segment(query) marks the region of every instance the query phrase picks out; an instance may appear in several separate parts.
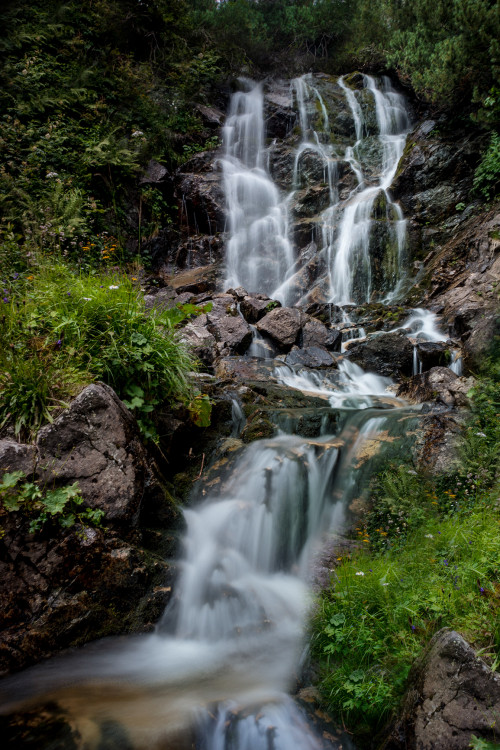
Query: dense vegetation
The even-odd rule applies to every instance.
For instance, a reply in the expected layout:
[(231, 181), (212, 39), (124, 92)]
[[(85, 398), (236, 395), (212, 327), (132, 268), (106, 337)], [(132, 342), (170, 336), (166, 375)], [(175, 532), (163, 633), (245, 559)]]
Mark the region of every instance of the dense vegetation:
[(460, 464), (446, 475), (429, 476), (404, 460), (392, 461), (375, 476), (372, 487), (371, 508), (356, 529), (356, 543), (352, 551), (339, 557), (329, 587), (322, 595), (313, 623), (313, 653), (322, 668), (321, 692), (327, 706), (357, 731), (372, 733), (382, 728), (399, 704), (412, 663), (435, 632), (445, 626), (458, 630), (496, 670), (500, 662), (500, 593), (498, 584), (500, 553), (499, 521), (500, 399), (499, 364), (491, 367), (472, 392), (472, 414), (463, 431)]

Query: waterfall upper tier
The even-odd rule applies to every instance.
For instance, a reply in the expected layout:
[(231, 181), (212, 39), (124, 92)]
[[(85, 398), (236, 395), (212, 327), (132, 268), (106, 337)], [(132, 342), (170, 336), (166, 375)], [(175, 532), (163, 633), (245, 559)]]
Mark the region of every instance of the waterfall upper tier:
[(387, 76), (379, 80), (366, 75), (335, 80), (311, 74), (292, 80), (288, 94), (288, 131), (269, 142), (265, 132), (265, 98), (260, 84), (233, 95), (224, 133), (225, 152), (223, 164), (229, 238), (226, 247), (226, 286), (242, 286), (251, 291), (263, 291), (287, 305), (311, 301), (341, 304), (366, 302), (372, 299), (395, 300), (402, 290), (407, 276), (406, 223), (401, 208), (391, 197), (390, 189), (410, 126), (410, 118), (404, 97), (394, 90)]

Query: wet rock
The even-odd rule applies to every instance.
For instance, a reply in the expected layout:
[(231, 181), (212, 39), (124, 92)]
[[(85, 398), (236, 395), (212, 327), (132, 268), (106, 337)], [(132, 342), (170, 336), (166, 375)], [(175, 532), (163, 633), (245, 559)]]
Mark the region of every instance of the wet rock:
[(417, 345), (417, 351), (419, 360), (421, 363), (423, 371), (429, 370), (434, 367), (446, 367), (451, 361), (450, 343), (442, 342), (419, 342)]
[(313, 346), (317, 347), (321, 347), (331, 351), (340, 351), (342, 339), (342, 335), (340, 331), (335, 329), (329, 328), (320, 321), (310, 317), (305, 323), (302, 330), (302, 345), (304, 348)]
[(270, 337), (279, 347), (282, 351), (287, 351), (297, 342), (302, 325), (305, 321), (305, 314), (296, 308), (278, 308), (266, 314), (256, 325), (257, 329), (262, 333)]
[(349, 348), (345, 356), (350, 360), (361, 366), (366, 372), (374, 372), (381, 375), (398, 378), (411, 375), (413, 366), (413, 346), (402, 331), (396, 331), (376, 335), (360, 343), (353, 343)]
[(255, 323), (266, 315), (272, 308), (281, 307), (281, 303), (277, 301), (272, 300), (265, 295), (255, 294), (244, 297), (240, 304), (240, 312), (248, 323)]
[(456, 132), (449, 136), (438, 132), (442, 124), (432, 121), (427, 121), (417, 126), (410, 134), (391, 189), (395, 199), (401, 202), (405, 215), (410, 216), (422, 226), (427, 222), (437, 223), (455, 212), (455, 206), (462, 201), (468, 203), (474, 170), (478, 162), (484, 139), (467, 135), (457, 136)]
[(144, 495), (158, 490), (148, 465), (146, 453), (139, 436), (135, 420), (117, 397), (113, 390), (104, 384), (92, 384), (84, 389), (71, 404), (53, 423), (42, 428), (38, 433), (37, 446), (39, 453), (38, 475), (41, 481), (48, 486), (61, 486), (77, 481), (86, 504), (93, 508), (103, 510), (108, 521), (125, 521), (136, 524)]
[(468, 406), (469, 402), (466, 394), (473, 387), (474, 379), (459, 377), (447, 367), (433, 367), (429, 371), (413, 376), (399, 386), (397, 395), (416, 403), (422, 403), (428, 401), (433, 401), (450, 408), (457, 406)]
[(384, 750), (463, 750), (470, 747), (472, 734), (486, 740), (495, 741), (500, 720), (500, 677), (478, 658), (469, 644), (455, 631), (443, 628), (433, 637), (424, 653), (413, 666), (409, 678), (409, 688), (403, 703), (402, 715), (393, 729), (389, 738), (383, 745)]
[(293, 108), (293, 102), (290, 93), (290, 85), (284, 82), (277, 82), (273, 81), (270, 86), (270, 90), (265, 95), (265, 126), (268, 137), (283, 139), (287, 137), (293, 128), (297, 117), (295, 110)]
[(296, 347), (286, 356), (285, 363), (290, 366), (301, 366), (314, 369), (336, 366), (336, 362), (329, 352), (324, 349), (317, 346), (312, 346), (301, 349)]
[(202, 154), (198, 154), (182, 166), (175, 175), (176, 189), (176, 195), (182, 207), (184, 220), (193, 233), (201, 232), (211, 235), (224, 230), (225, 222), (225, 199), (222, 184), (222, 173), (217, 168), (217, 157), (216, 152), (206, 152)]

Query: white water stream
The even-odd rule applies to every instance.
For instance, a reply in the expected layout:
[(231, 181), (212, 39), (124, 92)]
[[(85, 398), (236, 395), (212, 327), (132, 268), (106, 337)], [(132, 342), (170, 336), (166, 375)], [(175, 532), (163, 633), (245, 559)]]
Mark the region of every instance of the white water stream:
[(254, 86), (248, 91), (236, 93), (232, 98), (230, 110), (223, 132), (225, 151), (223, 161), (224, 183), (227, 204), (228, 230), (230, 235), (226, 249), (226, 273), (225, 288), (242, 286), (249, 291), (266, 293), (285, 303), (285, 297), (277, 291), (294, 261), (293, 249), (288, 237), (288, 221), (286, 200), (282, 199), (267, 170), (265, 163), (263, 101), (262, 86)]

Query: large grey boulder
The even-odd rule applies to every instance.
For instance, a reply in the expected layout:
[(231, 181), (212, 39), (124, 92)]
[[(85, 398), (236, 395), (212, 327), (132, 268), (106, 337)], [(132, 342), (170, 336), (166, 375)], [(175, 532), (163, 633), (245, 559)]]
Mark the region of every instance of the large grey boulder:
[(213, 297), (212, 308), (207, 314), (207, 329), (214, 337), (217, 343), (217, 352), (222, 356), (245, 353), (252, 341), (252, 330), (246, 321), (242, 319), (238, 312), (235, 299), (231, 294), (220, 294)]
[(270, 337), (278, 346), (282, 351), (288, 351), (293, 345), (297, 343), (302, 326), (306, 319), (305, 314), (296, 308), (276, 308), (265, 315), (256, 325), (257, 329), (262, 333)]
[(257, 293), (245, 296), (245, 297), (240, 303), (240, 311), (247, 322), (252, 324), (264, 317), (271, 308), (281, 307), (281, 303), (277, 301), (274, 301), (265, 295)]
[(330, 353), (326, 350), (317, 346), (312, 346), (301, 349), (296, 347), (286, 356), (285, 363), (290, 366), (305, 367), (315, 369), (319, 369), (327, 367), (336, 367), (336, 362)]
[(305, 322), (302, 331), (302, 347), (309, 347), (313, 346), (324, 348), (331, 351), (341, 351), (342, 336), (341, 332), (335, 329), (328, 328), (325, 324), (318, 320), (311, 318)]
[(373, 336), (365, 341), (352, 344), (345, 355), (350, 360), (361, 366), (364, 370), (391, 377), (411, 376), (413, 367), (413, 346), (402, 331), (395, 331)]
[(52, 424), (47, 425), (39, 431), (36, 443), (39, 454), (37, 473), (39, 480), (48, 486), (62, 486), (77, 481), (86, 505), (105, 512), (106, 520), (136, 523), (144, 496), (156, 486), (148, 466), (146, 453), (139, 436), (135, 420), (110, 387), (100, 383), (87, 386)]
[(470, 645), (455, 631), (443, 629), (432, 638), (426, 650), (413, 667), (409, 677), (409, 688), (403, 704), (402, 713), (389, 738), (383, 746), (384, 750), (464, 750), (469, 747), (472, 735), (488, 740), (497, 740), (500, 723), (500, 676), (492, 671), (474, 652)]

